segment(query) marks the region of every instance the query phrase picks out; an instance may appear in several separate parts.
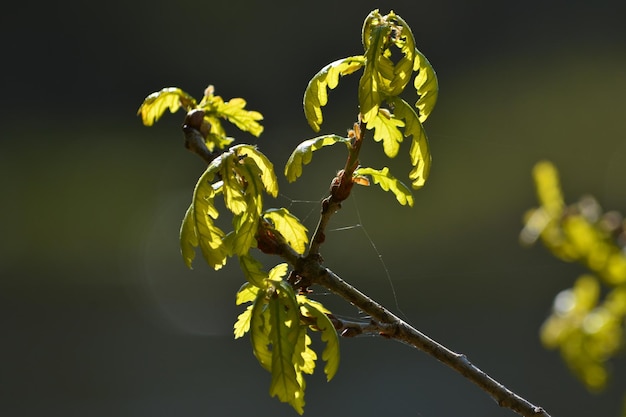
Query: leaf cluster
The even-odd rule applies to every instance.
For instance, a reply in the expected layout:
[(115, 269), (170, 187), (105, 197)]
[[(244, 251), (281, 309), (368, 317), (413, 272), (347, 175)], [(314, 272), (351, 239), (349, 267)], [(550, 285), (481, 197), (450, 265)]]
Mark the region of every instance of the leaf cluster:
[[(417, 189), (423, 186), (430, 172), (431, 160), (427, 136), (422, 124), (429, 116), (436, 102), (438, 91), (438, 83), (434, 70), (423, 54), (416, 48), (413, 33), (404, 20), (393, 12), (383, 16), (375, 9), (366, 17), (362, 31), (363, 55), (347, 57), (329, 64), (320, 70), (309, 82), (304, 97), (305, 115), (312, 129), (319, 132), (323, 119), (322, 108), (328, 102), (328, 90), (336, 88), (341, 77), (362, 69), (358, 93), (360, 117), (368, 130), (373, 130), (373, 140), (382, 143), (385, 154), (390, 158), (397, 156), (404, 137), (413, 137), (409, 153), (412, 169), (409, 174), (412, 188)], [(323, 136), (311, 142), (304, 142), (294, 152), (287, 165), (286, 173), (289, 180), (294, 181), (301, 172), (301, 166), (311, 160), (311, 152), (327, 145), (347, 141), (329, 140), (330, 136)], [(418, 98), (414, 107), (399, 96), (412, 80)], [(390, 182), (398, 181), (386, 171)], [(389, 190), (399, 191), (398, 187)]]
[(553, 255), (565, 261), (581, 263), (589, 271), (577, 278), (572, 288), (561, 291), (555, 298), (552, 313), (546, 320), (541, 329), (541, 340), (547, 348), (559, 349), (562, 357), (577, 377), (591, 390), (598, 390), (605, 387), (609, 376), (609, 361), (619, 352), (626, 341), (624, 330), (626, 315), (626, 257), (624, 249), (626, 224), (618, 212), (604, 212), (594, 197), (586, 196), (574, 204), (566, 206), (556, 168), (550, 162), (542, 161), (534, 167), (533, 174), (540, 206), (529, 211), (526, 215), (524, 228), (520, 237), (523, 243), (530, 244), (539, 239)]
[[(234, 324), (235, 339), (249, 334), (254, 354), (261, 366), (271, 373), (270, 394), (291, 405), (299, 413), (303, 413), (306, 374), (313, 373), (318, 355), (311, 347), (311, 332), (318, 332), (326, 346), (320, 354), (325, 363), (324, 371), (329, 381), (337, 372), (339, 361), (339, 344), (331, 313), (320, 303), (309, 298), (306, 284), (296, 284), (305, 274), (297, 269), (309, 261), (321, 269), (321, 257), (312, 242), (307, 255), (308, 231), (286, 208), (264, 208), (265, 196), (278, 196), (278, 181), (271, 161), (255, 146), (241, 144), (230, 146), (234, 140), (227, 135), (222, 122), (226, 121), (258, 137), (263, 131), (261, 113), (245, 109), (246, 101), (238, 97), (227, 101), (214, 94), (214, 88), (210, 85), (199, 102), (179, 88), (165, 88), (146, 97), (138, 112), (146, 126), (152, 126), (168, 110), (173, 113), (182, 108), (186, 113), (184, 130), (188, 148), (199, 154), (209, 165), (198, 180), (180, 229), (180, 248), (185, 264), (191, 268), (198, 250), (206, 263), (216, 270), (222, 268), (230, 258), (236, 257), (247, 281), (237, 293), (237, 305), (248, 304)], [(410, 188), (391, 174), (389, 168), (376, 169), (359, 165), (359, 153), (363, 139), (361, 126), (373, 132), (374, 141), (382, 142), (385, 154), (391, 158), (396, 156), (404, 137), (413, 137), (409, 153), (412, 169), (409, 175), (413, 188), (420, 188), (427, 179), (431, 161), (427, 138), (422, 124), (431, 112), (437, 97), (437, 80), (431, 65), (416, 48), (412, 32), (404, 20), (392, 12), (384, 16), (375, 10), (366, 18), (362, 32), (364, 53), (334, 62), (326, 66), (309, 82), (304, 97), (304, 114), (313, 129), (318, 132), (323, 121), (322, 108), (328, 102), (328, 90), (337, 87), (340, 77), (363, 70), (358, 92), (360, 112), (359, 120), (345, 137), (329, 134), (303, 141), (292, 153), (283, 170), (287, 180), (292, 182), (302, 175), (303, 166), (310, 162), (314, 151), (339, 143), (344, 144), (349, 154), (343, 172), (347, 178), (346, 199), (353, 184), (369, 185), (372, 181), (386, 191), (391, 191), (400, 204), (412, 206), (414, 201)], [(280, 256), (289, 261), (293, 270), (288, 274), (289, 265), (283, 262), (267, 271), (254, 256), (254, 249)], [(410, 105), (400, 96), (412, 79), (417, 97), (415, 106)], [(315, 237), (335, 210), (328, 210), (328, 202), (323, 210)], [(224, 214), (231, 222), (220, 222), (216, 221)], [(331, 187), (338, 187), (339, 174)]]

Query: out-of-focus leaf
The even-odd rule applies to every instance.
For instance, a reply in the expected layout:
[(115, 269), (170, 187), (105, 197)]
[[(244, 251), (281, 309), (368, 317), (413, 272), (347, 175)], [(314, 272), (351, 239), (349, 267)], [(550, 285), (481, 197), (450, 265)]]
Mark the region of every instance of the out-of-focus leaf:
[(376, 184), (379, 184), (384, 191), (391, 191), (401, 205), (406, 205), (413, 206), (413, 197), (409, 188), (400, 181), (391, 175), (388, 167), (385, 167), (381, 170), (376, 170), (372, 168), (359, 168), (353, 173), (356, 175), (369, 175)]
[(302, 174), (302, 167), (311, 161), (313, 152), (323, 147), (333, 145), (336, 143), (343, 143), (350, 149), (351, 146), (349, 138), (342, 137), (335, 135), (323, 135), (300, 143), (290, 156), (285, 167), (285, 175), (290, 183), (294, 181)]
[(321, 108), (327, 104), (328, 98), (327, 88), (334, 89), (338, 84), (340, 76), (348, 75), (361, 68), (364, 64), (365, 60), (363, 56), (355, 56), (341, 59), (329, 64), (320, 70), (309, 82), (305, 91), (303, 103), (305, 113), (305, 117), (314, 131), (318, 132), (323, 121), (323, 117)]
[(304, 253), (308, 239), (306, 227), (301, 224), (298, 218), (294, 216), (285, 208), (279, 209), (271, 209), (267, 210), (262, 214), (263, 218), (270, 220), (276, 230), (284, 237), (286, 241), (297, 253), (302, 254)]
[(179, 88), (169, 87), (153, 93), (146, 97), (139, 109), (137, 114), (141, 116), (144, 126), (151, 126), (158, 121), (165, 111), (169, 109), (171, 113), (175, 113), (181, 107), (188, 111), (196, 107), (196, 102), (194, 98)]

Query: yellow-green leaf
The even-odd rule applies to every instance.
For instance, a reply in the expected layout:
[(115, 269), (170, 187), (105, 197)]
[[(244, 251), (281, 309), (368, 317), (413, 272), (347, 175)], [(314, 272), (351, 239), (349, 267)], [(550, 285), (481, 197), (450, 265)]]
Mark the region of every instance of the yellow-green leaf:
[(269, 271), (268, 275), (268, 279), (271, 281), (278, 282), (282, 281), (282, 278), (286, 275), (288, 268), (288, 264), (286, 263), (282, 263), (278, 265), (277, 265)]
[(378, 113), (372, 118), (370, 118), (366, 126), (369, 130), (374, 129), (374, 140), (378, 142), (382, 141), (385, 154), (390, 158), (394, 158), (398, 152), (403, 139), (403, 135), (399, 128), (405, 125), (403, 121), (397, 118), (386, 109), (379, 109)]
[(271, 369), (272, 378), (270, 386), (270, 396), (277, 396), (279, 400), (290, 404), (299, 414), (303, 414), (304, 398), (304, 390), (297, 375), (298, 371), (297, 366), (294, 362), (294, 353), (300, 331), (299, 318), (295, 296), (288, 283), (286, 286), (281, 286), (275, 297), (271, 297), (268, 301), (271, 322), (269, 334), (272, 352)]
[(290, 156), (285, 167), (285, 175), (290, 183), (294, 181), (302, 174), (302, 167), (311, 161), (313, 152), (322, 148), (323, 147), (333, 145), (338, 142), (343, 143), (349, 148), (351, 147), (350, 140), (349, 138), (342, 137), (335, 135), (323, 135), (300, 143)]
[(263, 126), (258, 121), (263, 120), (262, 114), (256, 111), (245, 110), (246, 102), (243, 98), (234, 98), (229, 101), (220, 103), (216, 109), (216, 113), (224, 117), (232, 123), (236, 125), (241, 130), (249, 132), (253, 135), (258, 137), (263, 131)]
[(412, 143), (409, 152), (411, 163), (414, 168), (409, 172), (409, 177), (412, 181), (412, 188), (417, 189), (422, 187), (428, 178), (431, 166), (432, 157), (430, 153), (428, 139), (425, 131), (417, 115), (410, 105), (405, 101), (399, 98), (395, 98), (392, 100), (395, 110), (395, 115), (404, 120), (405, 124), (404, 135), (407, 137), (412, 135)]
[(229, 255), (236, 255), (241, 256), (247, 254), (252, 247), (256, 247), (255, 235), (258, 227), (259, 216), (248, 213), (243, 213), (240, 215), (235, 215), (233, 218), (234, 231), (225, 236), (224, 241), (224, 245), (225, 249)]
[(308, 239), (306, 227), (301, 224), (297, 217), (293, 216), (287, 209), (283, 208), (279, 209), (270, 209), (265, 211), (262, 215), (266, 220), (270, 220), (276, 230), (284, 237), (286, 241), (297, 253), (302, 254), (304, 253)]
[(338, 369), (340, 356), (339, 351), (339, 342), (336, 330), (327, 315), (327, 310), (322, 306), (320, 309), (321, 304), (312, 300), (299, 298), (301, 311), (308, 317), (312, 317), (316, 319), (316, 327), (321, 333), (322, 340), (326, 342), (326, 346), (322, 354), (322, 358), (326, 363), (324, 370), (328, 381), (332, 380)]
[(272, 354), (270, 336), (271, 327), (270, 316), (270, 311), (268, 307), (268, 301), (265, 295), (265, 291), (260, 291), (253, 304), (250, 323), (250, 339), (254, 355), (263, 368), (270, 372), (272, 368)]
[(327, 88), (334, 89), (338, 84), (340, 76), (344, 76), (352, 73), (361, 68), (365, 62), (364, 56), (354, 56), (341, 59), (329, 64), (320, 70), (309, 82), (306, 88), (303, 101), (305, 116), (310, 125), (314, 131), (318, 132), (323, 121), (322, 111), (321, 108), (327, 104), (328, 98)]
[[(266, 288), (267, 286), (266, 280), (268, 279), (268, 273), (263, 270), (263, 265), (257, 260), (248, 254), (244, 254), (239, 257), (240, 266), (245, 275), (247, 280), (253, 285), (259, 288)], [(237, 304), (239, 304), (239, 294), (238, 292), (237, 300)], [(240, 289), (240, 293), (241, 292), (244, 288)]]
[(438, 82), (436, 74), (432, 66), (425, 56), (417, 49), (415, 49), (414, 71), (418, 72), (415, 78), (414, 83), (419, 98), (414, 106), (419, 110), (419, 119), (422, 124), (425, 121), (432, 111), (436, 103), (438, 94)]
[[(310, 348), (311, 340), (306, 331), (306, 327), (303, 327), (300, 331), (294, 353), (294, 361), (299, 371), (309, 374), (313, 374), (315, 367), (315, 362), (317, 358), (317, 354)], [(304, 387), (304, 379), (299, 384)]]
[[(260, 292), (261, 288), (255, 285), (248, 281), (243, 284), (238, 291), (236, 295), (236, 305), (240, 305), (247, 302), (251, 302), (255, 300)], [(264, 276), (267, 277), (267, 273), (264, 273)]]
[(195, 188), (191, 206), (188, 210), (181, 227), (180, 244), (181, 242), (181, 251), (187, 265), (191, 267), (191, 262), (194, 258), (189, 254), (193, 247), (200, 246), (203, 256), (208, 264), (215, 269), (219, 269), (226, 263), (227, 255), (227, 251), (223, 244), (224, 232), (218, 227), (214, 225), (213, 219), (218, 217), (218, 213), (213, 203), (215, 191), (210, 181), (213, 179), (216, 167), (212, 164), (199, 179)]
[(239, 160), (233, 152), (229, 152), (229, 155), (223, 158), (223, 167), (220, 171), (222, 175), (223, 186), (222, 190), (226, 207), (235, 215), (239, 215), (247, 210), (247, 205), (245, 197), (245, 191), (240, 177), (238, 174)]
[(233, 327), (234, 333), (234, 338), (237, 339), (241, 337), (250, 330), (250, 326), (253, 308), (253, 305), (249, 305), (238, 317)]
[(260, 172), (260, 177), (266, 192), (275, 198), (278, 194), (278, 182), (273, 165), (266, 156), (253, 146), (249, 145), (238, 145), (232, 149), (237, 148), (237, 155), (244, 155), (254, 160)]
[(394, 14), (392, 18), (400, 24), (399, 28), (400, 32), (394, 40), (394, 43), (400, 50), (402, 57), (395, 65), (394, 70), (394, 77), (390, 84), (389, 96), (398, 96), (405, 88), (410, 80), (412, 74), (415, 57), (415, 41), (411, 30), (407, 23), (399, 16)]
[(158, 121), (165, 111), (169, 109), (172, 114), (178, 111), (181, 106), (188, 111), (196, 107), (196, 102), (194, 98), (179, 88), (171, 87), (153, 93), (146, 97), (139, 109), (137, 114), (141, 116), (144, 126), (151, 126)]
[(379, 184), (384, 191), (391, 191), (401, 205), (406, 205), (413, 206), (414, 201), (410, 189), (404, 184), (389, 173), (389, 167), (385, 167), (381, 170), (376, 170), (372, 168), (359, 168), (353, 173), (356, 175), (369, 175), (376, 184)]
[(180, 241), (181, 253), (185, 263), (189, 269), (192, 269), (192, 263), (195, 257), (195, 249), (199, 244), (197, 232), (195, 226), (195, 222), (193, 209), (193, 205), (190, 205), (186, 212), (180, 231)]

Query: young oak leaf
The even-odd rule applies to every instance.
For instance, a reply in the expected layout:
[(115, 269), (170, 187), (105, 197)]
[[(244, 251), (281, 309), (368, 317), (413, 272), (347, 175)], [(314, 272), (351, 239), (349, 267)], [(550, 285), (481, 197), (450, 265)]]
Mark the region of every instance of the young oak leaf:
[(399, 32), (392, 41), (400, 51), (403, 57), (395, 64), (394, 71), (394, 77), (390, 85), (390, 96), (398, 96), (405, 88), (409, 81), (412, 74), (415, 57), (415, 41), (411, 30), (407, 23), (398, 15), (393, 14), (393, 20), (400, 24), (397, 27)]
[(302, 254), (304, 253), (308, 239), (306, 227), (301, 224), (298, 218), (294, 216), (285, 208), (279, 209), (270, 209), (265, 211), (261, 216), (265, 219), (271, 221), (275, 229), (283, 236), (286, 241), (297, 253)]
[(218, 105), (216, 109), (216, 113), (224, 117), (243, 131), (246, 131), (257, 137), (262, 133), (264, 128), (258, 121), (263, 120), (262, 114), (256, 111), (245, 110), (246, 102), (243, 98), (233, 98), (227, 102), (223, 102)]
[(243, 337), (250, 329), (251, 318), (252, 316), (253, 306), (251, 303), (242, 313), (238, 315), (237, 321), (235, 323), (233, 327), (234, 337), (236, 339)]
[(376, 184), (379, 184), (384, 191), (391, 191), (401, 205), (408, 205), (412, 207), (414, 202), (412, 194), (408, 187), (389, 173), (389, 167), (385, 167), (381, 170), (376, 170), (372, 168), (359, 168), (355, 170), (354, 175), (369, 175)]
[[(243, 255), (239, 256), (239, 260), (240, 266), (248, 282), (255, 287), (265, 289), (267, 286), (268, 273), (263, 270), (263, 264), (248, 254)], [(240, 293), (247, 288), (242, 287), (237, 295), (237, 304), (240, 304), (239, 292)]]
[(255, 147), (250, 145), (237, 145), (232, 149), (236, 149), (236, 154), (239, 156), (243, 156), (251, 158), (259, 169), (261, 181), (266, 192), (275, 198), (278, 194), (278, 181), (272, 164), (266, 156)]
[(425, 56), (417, 49), (415, 49), (415, 58), (413, 70), (418, 72), (414, 81), (414, 86), (419, 96), (419, 98), (415, 104), (415, 106), (419, 111), (419, 120), (422, 124), (431, 113), (437, 101), (439, 87), (436, 74), (432, 66)]
[(392, 100), (395, 110), (396, 116), (404, 120), (405, 124), (404, 133), (406, 137), (412, 136), (412, 143), (409, 152), (411, 163), (414, 168), (409, 172), (409, 177), (412, 181), (412, 188), (417, 189), (421, 188), (425, 183), (428, 178), (431, 166), (432, 158), (430, 153), (428, 139), (424, 128), (417, 115), (410, 105), (405, 101), (397, 97)]
[(282, 282), (282, 278), (286, 275), (288, 268), (288, 264), (286, 263), (282, 263), (278, 265), (277, 265), (270, 270), (268, 274), (268, 280), (279, 283)]
[[(238, 291), (236, 295), (236, 305), (240, 305), (247, 302), (251, 302), (255, 300), (262, 289), (254, 284), (250, 281), (243, 284)], [(265, 279), (267, 277), (267, 273), (263, 273)]]
[(353, 73), (362, 67), (366, 59), (362, 56), (352, 56), (335, 61), (327, 65), (318, 72), (309, 82), (306, 88), (303, 101), (305, 116), (309, 124), (315, 132), (319, 131), (323, 121), (323, 117), (321, 108), (327, 104), (328, 98), (327, 88), (334, 89), (338, 84), (340, 76), (344, 76)]
[(263, 368), (270, 372), (272, 368), (272, 354), (270, 336), (271, 325), (270, 318), (270, 310), (267, 308), (268, 300), (266, 296), (266, 291), (259, 291), (258, 295), (253, 304), (251, 315), (249, 332), (253, 353)]
[(284, 173), (289, 182), (294, 182), (302, 173), (303, 166), (311, 162), (313, 152), (322, 148), (323, 147), (333, 145), (337, 143), (344, 143), (350, 150), (351, 144), (350, 140), (351, 139), (335, 135), (324, 135), (312, 139), (306, 140), (299, 144), (290, 156), (286, 164)]
[(182, 107), (188, 111), (196, 107), (196, 100), (191, 96), (179, 88), (169, 87), (153, 93), (146, 97), (139, 109), (137, 114), (141, 116), (144, 126), (152, 126), (168, 109), (173, 114)]
[(214, 197), (216, 192), (211, 183), (215, 173), (217, 164), (212, 163), (198, 181), (195, 188), (192, 203), (187, 211), (180, 230), (180, 239), (181, 253), (189, 269), (195, 256), (193, 248), (200, 246), (201, 251), (207, 263), (216, 270), (220, 269), (226, 262), (227, 252), (223, 244), (224, 232), (213, 223), (213, 219), (218, 218), (218, 213), (213, 204)]
[(270, 395), (275, 396), (281, 401), (290, 404), (299, 414), (303, 414), (304, 400), (304, 387), (299, 383), (302, 379), (298, 377), (298, 368), (294, 362), (295, 348), (301, 328), (299, 324), (299, 315), (295, 295), (290, 285), (286, 283), (276, 291), (277, 296), (271, 297), (268, 301), (271, 322), (269, 335), (272, 355), (271, 366), (272, 379), (270, 386)]
[(322, 359), (326, 362), (324, 370), (328, 381), (332, 379), (338, 370), (340, 357), (339, 350), (339, 341), (335, 328), (327, 315), (330, 313), (321, 303), (311, 300), (304, 296), (299, 296), (298, 299), (301, 312), (306, 316), (311, 317), (316, 319), (316, 323), (315, 330), (320, 330), (322, 341), (326, 342), (326, 346), (322, 353)]
[(400, 148), (400, 144), (403, 140), (403, 135), (399, 128), (405, 126), (404, 122), (385, 109), (380, 108), (377, 114), (367, 122), (366, 128), (370, 130), (374, 129), (373, 139), (378, 142), (382, 141), (385, 154), (390, 158), (394, 158), (397, 154)]

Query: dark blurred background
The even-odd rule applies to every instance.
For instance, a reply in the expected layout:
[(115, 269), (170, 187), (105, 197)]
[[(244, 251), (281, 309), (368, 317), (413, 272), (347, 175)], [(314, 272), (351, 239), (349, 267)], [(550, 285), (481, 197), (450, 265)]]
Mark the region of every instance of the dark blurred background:
[[(556, 416), (617, 416), (621, 412), (626, 367), (622, 360), (614, 362), (615, 377), (607, 391), (591, 395), (570, 374), (556, 353), (542, 349), (537, 332), (557, 292), (568, 287), (582, 269), (556, 260), (540, 248), (524, 249), (517, 243), (523, 212), (536, 204), (529, 171), (537, 160), (548, 158), (560, 169), (568, 201), (592, 192), (606, 209), (626, 210), (626, 4), (622, 1), (367, 1), (265, 2), (157, 1), (113, 2), (9, 2), (3, 6), (0, 22), (3, 55), (0, 124), (0, 246), (0, 414), (8, 416), (294, 416), (296, 412), (268, 396), (269, 376), (254, 360), (248, 339), (233, 341), (231, 327), (241, 308), (234, 306), (234, 294), (243, 280), (234, 261), (218, 274), (197, 262), (194, 271), (186, 270), (178, 251), (178, 228), (203, 164), (182, 148), (181, 114), (167, 115), (154, 128), (143, 127), (135, 112), (146, 95), (167, 86), (177, 86), (199, 98), (209, 83), (225, 98), (242, 97), (265, 116), (265, 131), (259, 140), (230, 128), (229, 133), (260, 146), (280, 171), (296, 144), (314, 136), (303, 116), (301, 101), (306, 83), (322, 66), (338, 58), (361, 53), (360, 32), (364, 18), (373, 8), (396, 11), (411, 25), (419, 47), (437, 70), (441, 89), (437, 106), (426, 124), (434, 161), (427, 187), (415, 193), (415, 208), (405, 208), (375, 187), (359, 189), (333, 221), (332, 228), (349, 227), (331, 234), (322, 251), (328, 267), (393, 309), (400, 308), (410, 322), (435, 339), (460, 352), (503, 383)], [(512, 416), (472, 384), (424, 354), (389, 340), (361, 338), (342, 340), (342, 362), (336, 379), (326, 384), (321, 370), (308, 380), (306, 416)], [(321, 150), (295, 186), (281, 182), (281, 197), (268, 205), (288, 207), (313, 227), (318, 207), (316, 200), (323, 196), (333, 175), (343, 161), (344, 149)], [(331, 95), (322, 132), (345, 132), (355, 117), (357, 75), (345, 78)], [(366, 146), (363, 163), (379, 168), (388, 165), (399, 178), (408, 172), (407, 146), (397, 160), (384, 160), (379, 143)], [(346, 315), (358, 313), (322, 292), (318, 298)]]

